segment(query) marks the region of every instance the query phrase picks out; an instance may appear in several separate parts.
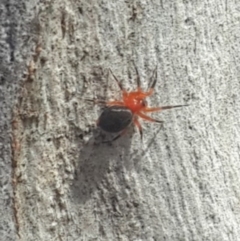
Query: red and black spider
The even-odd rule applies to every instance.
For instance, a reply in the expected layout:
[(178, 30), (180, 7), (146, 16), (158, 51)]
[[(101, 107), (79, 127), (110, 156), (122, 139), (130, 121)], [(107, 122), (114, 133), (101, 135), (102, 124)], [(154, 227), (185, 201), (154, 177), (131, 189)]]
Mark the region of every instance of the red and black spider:
[(142, 139), (143, 134), (141, 125), (139, 121), (139, 117), (147, 121), (155, 122), (159, 123), (163, 123), (163, 121), (157, 120), (145, 114), (148, 113), (174, 108), (186, 106), (186, 105), (165, 106), (161, 107), (148, 107), (146, 100), (146, 98), (153, 94), (157, 79), (157, 67), (154, 72), (151, 79), (152, 82), (149, 89), (144, 92), (140, 86), (140, 79), (138, 71), (136, 67), (135, 67), (137, 75), (137, 90), (133, 91), (127, 91), (123, 88), (121, 83), (116, 77), (111, 70), (109, 70), (113, 76), (117, 83), (122, 93), (122, 99), (113, 101), (106, 102), (102, 101), (96, 101), (96, 103), (100, 103), (105, 104), (105, 107), (99, 118), (97, 122), (97, 126), (103, 130), (110, 133), (117, 133), (119, 134), (110, 141), (113, 141), (119, 138), (126, 130), (128, 126), (132, 123), (138, 128)]

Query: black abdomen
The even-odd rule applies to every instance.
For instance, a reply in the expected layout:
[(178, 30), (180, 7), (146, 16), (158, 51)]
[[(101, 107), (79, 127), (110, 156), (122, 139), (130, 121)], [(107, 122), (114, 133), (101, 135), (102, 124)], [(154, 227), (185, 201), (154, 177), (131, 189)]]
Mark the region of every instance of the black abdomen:
[(115, 133), (119, 132), (123, 130), (131, 124), (133, 116), (131, 110), (123, 106), (109, 106), (111, 107), (106, 107), (101, 114), (98, 120), (98, 126), (106, 132)]

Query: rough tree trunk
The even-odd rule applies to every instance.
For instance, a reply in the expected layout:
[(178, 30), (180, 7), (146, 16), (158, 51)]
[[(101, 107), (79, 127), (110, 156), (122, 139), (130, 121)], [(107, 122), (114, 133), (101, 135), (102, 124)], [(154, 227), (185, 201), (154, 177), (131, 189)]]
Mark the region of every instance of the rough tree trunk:
[[(1, 163), (0, 224), (0, 240), (44, 241), (57, 240), (71, 241), (84, 240), (165, 240), (169, 241), (184, 240), (240, 240), (240, 191), (239, 128), (240, 30), (240, 1), (147, 1), (73, 0), (39, 1), (7, 0), (0, 3), (0, 99), (1, 113), (0, 118), (1, 138), (0, 159)], [(137, 132), (132, 130), (111, 145), (101, 143), (102, 135), (93, 128), (101, 108), (85, 100), (102, 97), (119, 98), (119, 91), (112, 77), (107, 75), (110, 67), (126, 88), (135, 89), (135, 74), (133, 61), (138, 68), (143, 86), (147, 89), (149, 78), (157, 65), (158, 81), (155, 94), (148, 102), (152, 106), (175, 104), (189, 104), (188, 107), (156, 113), (155, 117), (164, 121), (163, 127), (153, 123), (141, 122), (144, 128), (144, 137), (142, 143)]]

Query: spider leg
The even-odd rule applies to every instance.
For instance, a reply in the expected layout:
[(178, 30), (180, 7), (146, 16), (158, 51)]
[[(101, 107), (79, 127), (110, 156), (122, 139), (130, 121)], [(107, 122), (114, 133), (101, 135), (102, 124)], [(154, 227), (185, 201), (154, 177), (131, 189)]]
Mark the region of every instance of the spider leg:
[(110, 140), (104, 141), (101, 143), (109, 143), (114, 141), (118, 139), (123, 135), (121, 133), (119, 134), (112, 139)]
[(109, 67), (109, 70), (117, 83), (119, 87), (122, 92), (125, 92), (122, 86), (122, 84), (113, 73), (111, 69)]
[(109, 143), (114, 141), (118, 139), (126, 133), (127, 129), (125, 129), (117, 135), (112, 139), (110, 140), (104, 141), (101, 143)]
[[(156, 70), (154, 70), (152, 75), (150, 79), (150, 84), (151, 82), (149, 89), (149, 90), (154, 89), (155, 86), (157, 81), (157, 65), (155, 69)], [(155, 80), (154, 78), (155, 75)]]
[(140, 112), (139, 112), (136, 114), (142, 118), (142, 119), (153, 122), (162, 123), (163, 123), (163, 121), (157, 120), (146, 115)]
[(109, 106), (117, 105), (118, 106), (124, 106), (124, 103), (120, 101), (108, 101), (93, 99), (84, 99), (84, 100), (92, 102), (95, 104), (101, 104)]
[[(148, 91), (143, 93), (145, 98), (146, 97), (147, 97), (152, 95), (154, 91), (154, 88), (156, 84), (157, 80), (157, 65), (155, 69), (156, 70), (154, 70), (152, 75), (150, 79), (150, 83), (151, 83), (148, 89)], [(155, 79), (154, 77), (155, 75)]]
[(141, 139), (142, 141), (143, 137), (143, 134), (142, 127), (137, 118), (136, 116), (134, 119), (134, 123), (137, 127), (140, 133)]
[(107, 102), (103, 100), (91, 99), (84, 99), (84, 100), (92, 102), (95, 104), (105, 104), (103, 105), (107, 104)]
[(110, 101), (105, 103), (107, 104), (105, 105), (110, 106), (115, 106), (113, 105), (120, 106), (124, 106), (124, 103), (121, 101)]
[(162, 109), (162, 107), (145, 107), (141, 110), (144, 112), (152, 112), (161, 111)]
[(138, 89), (140, 90), (141, 89), (141, 85), (140, 76), (137, 68), (135, 64), (135, 62), (133, 62), (134, 67), (136, 72), (137, 78), (136, 77), (137, 85)]
[(169, 109), (182, 107), (185, 106), (189, 106), (187, 105), (176, 105), (174, 106), (169, 106), (155, 107), (146, 107), (141, 111), (146, 112), (152, 112), (165, 110)]

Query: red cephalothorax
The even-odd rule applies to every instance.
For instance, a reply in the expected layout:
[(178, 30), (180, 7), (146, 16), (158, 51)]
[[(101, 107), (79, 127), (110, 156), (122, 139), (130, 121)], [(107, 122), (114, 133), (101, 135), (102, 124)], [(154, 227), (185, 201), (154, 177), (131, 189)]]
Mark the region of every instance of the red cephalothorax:
[(148, 121), (161, 123), (163, 122), (155, 119), (145, 114), (149, 113), (184, 106), (186, 105), (165, 106), (161, 107), (148, 107), (147, 105), (146, 98), (152, 95), (154, 90), (155, 85), (157, 80), (157, 75), (156, 68), (151, 79), (152, 82), (148, 91), (144, 92), (140, 86), (140, 79), (137, 68), (135, 67), (137, 75), (137, 84), (138, 86), (136, 91), (132, 91), (128, 92), (123, 89), (122, 85), (115, 76), (110, 70), (120, 89), (122, 93), (122, 100), (119, 100), (107, 102), (98, 102), (100, 103), (104, 103), (106, 106), (99, 118), (97, 124), (100, 128), (107, 132), (114, 133), (120, 133), (112, 140), (115, 140), (121, 136), (125, 131), (128, 126), (133, 122), (139, 130), (142, 138), (142, 128), (140, 124), (138, 119), (139, 117), (143, 119)]
[(130, 109), (134, 114), (136, 114), (140, 111), (144, 110), (145, 107), (146, 109), (146, 103), (145, 98), (151, 94), (150, 92), (143, 92), (139, 87), (138, 90), (133, 92), (123, 92), (123, 99), (124, 105)]

